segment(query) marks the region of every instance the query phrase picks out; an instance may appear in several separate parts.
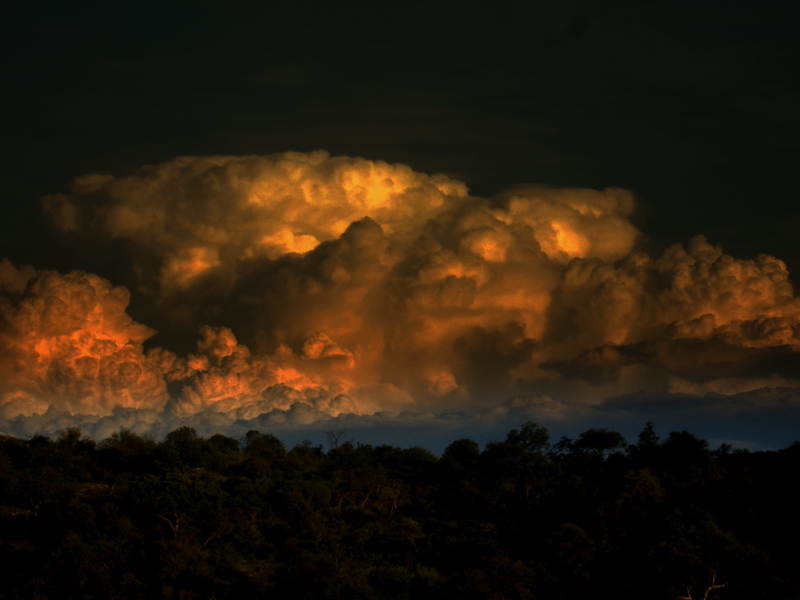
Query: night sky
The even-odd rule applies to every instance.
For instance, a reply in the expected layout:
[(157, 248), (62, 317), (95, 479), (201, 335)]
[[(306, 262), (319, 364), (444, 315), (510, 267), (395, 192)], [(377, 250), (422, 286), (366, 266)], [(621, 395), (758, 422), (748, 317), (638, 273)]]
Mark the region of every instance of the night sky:
[(77, 424), (98, 437), (123, 427), (157, 435), (179, 424), (240, 435), (249, 429), (273, 430), (292, 441), (343, 428), (358, 441), (432, 447), (465, 434), (486, 441), (531, 418), (571, 437), (589, 425), (617, 428), (631, 438), (649, 418), (662, 433), (675, 428), (753, 448), (776, 448), (800, 438), (800, 304), (793, 287), (800, 269), (796, 174), (800, 150), (800, 6), (791, 2), (511, 2), (503, 4), (434, 2), (360, 5), (336, 3), (30, 3), (2, 8), (2, 196), (0, 293), (0, 430), (20, 436)]

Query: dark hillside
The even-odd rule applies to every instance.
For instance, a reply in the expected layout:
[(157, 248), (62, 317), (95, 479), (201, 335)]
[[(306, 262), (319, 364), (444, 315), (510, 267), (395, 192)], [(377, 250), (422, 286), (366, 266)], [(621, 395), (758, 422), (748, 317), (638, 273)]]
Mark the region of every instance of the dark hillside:
[(302, 444), (288, 450), (276, 436), (251, 430), (241, 441), (219, 435), (204, 440), (189, 427), (175, 430), (159, 443), (124, 430), (98, 443), (68, 429), (56, 439), (0, 437), (0, 556), (5, 574), (0, 597), (9, 599), (84, 598), (192, 598), (401, 599), (676, 599), (680, 598), (789, 600), (800, 577), (800, 516), (800, 443), (773, 453), (714, 448), (684, 430), (659, 439), (650, 423), (631, 446), (615, 431), (593, 429), (551, 446), (545, 429), (531, 422), (483, 448), (469, 438), (453, 441), (440, 458), (423, 449), (332, 442), (329, 450)]

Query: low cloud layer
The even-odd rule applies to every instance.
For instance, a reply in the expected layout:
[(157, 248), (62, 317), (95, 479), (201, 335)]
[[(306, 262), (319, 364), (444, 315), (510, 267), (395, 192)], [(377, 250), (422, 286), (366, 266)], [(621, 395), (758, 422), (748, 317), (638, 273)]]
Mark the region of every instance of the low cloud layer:
[[(191, 419), (226, 427), (260, 419), (308, 423), (380, 415), (488, 414), (512, 397), (548, 398), (530, 410), (552, 420), (584, 413), (607, 397), (636, 392), (728, 397), (764, 388), (795, 389), (800, 326), (800, 307), (783, 262), (771, 256), (736, 260), (702, 237), (672, 246), (659, 256), (646, 255), (639, 247), (643, 236), (630, 221), (635, 199), (630, 191), (517, 187), (489, 199), (470, 196), (464, 184), (441, 175), (418, 174), (409, 167), (318, 153), (268, 156), (181, 158), (122, 177), (91, 175), (76, 179), (70, 192), (43, 198), (44, 211), (65, 237), (96, 251), (123, 244), (128, 289), (81, 270), (63, 274), (0, 263), (0, 414), (7, 430), (52, 424), (68, 414), (100, 428)], [(131, 297), (142, 324), (126, 313)]]

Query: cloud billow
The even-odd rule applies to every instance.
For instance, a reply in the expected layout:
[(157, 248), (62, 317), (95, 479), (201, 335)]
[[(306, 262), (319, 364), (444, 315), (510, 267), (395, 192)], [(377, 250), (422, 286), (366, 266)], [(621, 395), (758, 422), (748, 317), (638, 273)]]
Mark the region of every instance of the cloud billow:
[[(797, 388), (791, 369), (779, 367), (800, 348), (800, 308), (783, 262), (770, 256), (740, 261), (698, 236), (653, 258), (640, 250), (642, 235), (630, 221), (635, 201), (629, 191), (517, 187), (490, 199), (470, 196), (465, 184), (444, 176), (420, 174), (405, 166), (316, 152), (244, 157), (183, 157), (121, 177), (94, 175), (77, 178), (70, 193), (44, 197), (44, 210), (59, 231), (98, 249), (122, 240), (136, 249), (126, 255), (140, 324), (128, 316), (129, 290), (87, 272), (58, 273), (0, 264), (0, 370), (0, 416), (8, 421), (51, 412), (92, 415), (95, 423), (140, 410), (144, 420), (205, 418), (229, 424), (271, 414), (299, 424), (348, 415), (443, 414), (448, 411), (484, 411), (504, 399), (538, 393), (561, 419), (612, 396), (639, 391), (684, 394), (739, 394), (765, 387)], [(170, 330), (191, 352), (146, 343), (154, 327)], [(725, 362), (749, 365), (748, 369), (723, 368)]]

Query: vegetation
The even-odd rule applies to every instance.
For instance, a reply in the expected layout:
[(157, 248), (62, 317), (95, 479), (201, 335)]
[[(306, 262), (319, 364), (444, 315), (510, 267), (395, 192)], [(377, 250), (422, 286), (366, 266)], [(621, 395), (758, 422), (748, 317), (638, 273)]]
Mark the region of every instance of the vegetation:
[(78, 598), (151, 598), (434, 599), (715, 599), (796, 599), (800, 570), (800, 442), (777, 452), (748, 452), (723, 446), (716, 450), (686, 431), (671, 433), (661, 441), (650, 422), (632, 446), (617, 432), (595, 428), (551, 446), (546, 428), (528, 422), (482, 450), (472, 439), (455, 440), (439, 458), (423, 448), (376, 447), (345, 442), (333, 434), (329, 450), (305, 444), (287, 450), (277, 437), (251, 430), (241, 441), (220, 435), (205, 439), (187, 426), (174, 431), (159, 443), (124, 430), (97, 444), (71, 428), (55, 439), (0, 437), (0, 560), (5, 567), (0, 597), (11, 599)]

